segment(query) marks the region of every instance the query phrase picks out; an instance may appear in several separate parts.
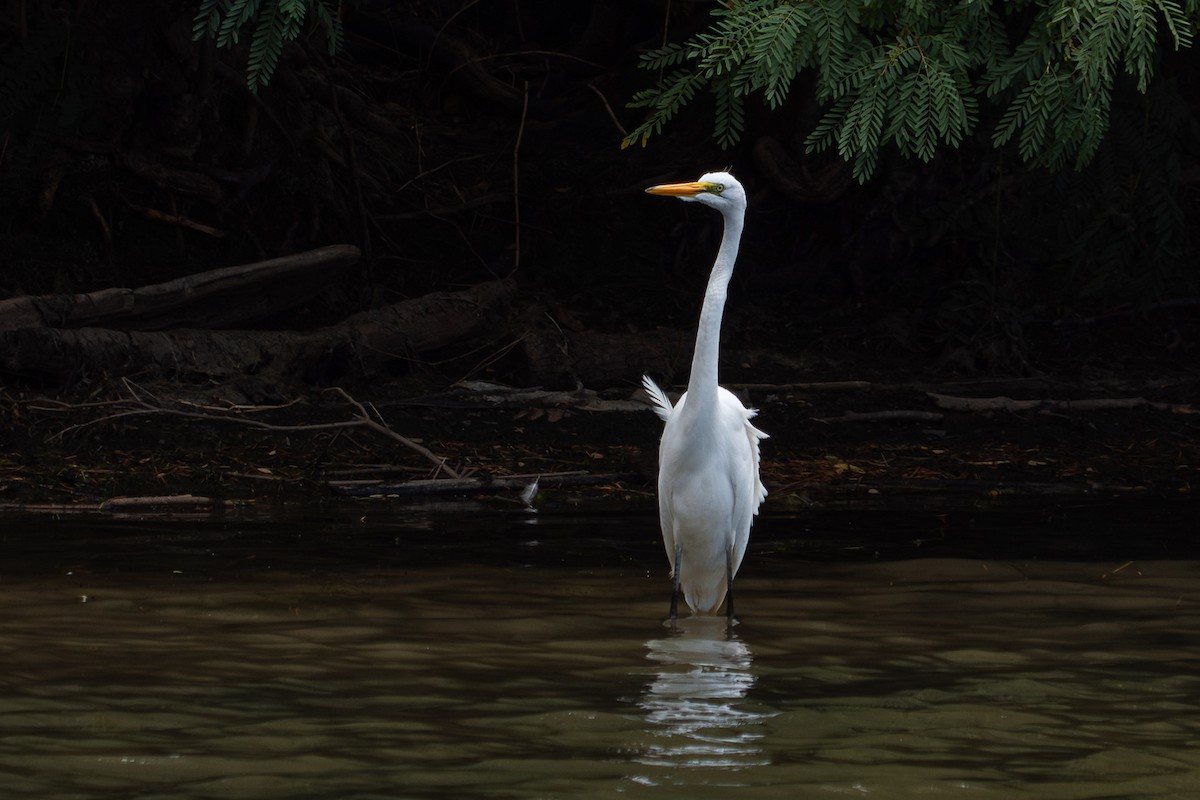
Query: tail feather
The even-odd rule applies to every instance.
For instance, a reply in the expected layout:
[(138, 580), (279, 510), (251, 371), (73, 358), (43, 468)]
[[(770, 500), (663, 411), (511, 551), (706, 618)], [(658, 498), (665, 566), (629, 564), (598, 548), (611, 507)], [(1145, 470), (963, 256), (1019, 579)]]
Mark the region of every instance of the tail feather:
[(645, 391), (652, 402), (652, 409), (664, 422), (669, 419), (673, 411), (673, 406), (670, 400), (662, 389), (648, 376), (643, 376), (642, 384)]

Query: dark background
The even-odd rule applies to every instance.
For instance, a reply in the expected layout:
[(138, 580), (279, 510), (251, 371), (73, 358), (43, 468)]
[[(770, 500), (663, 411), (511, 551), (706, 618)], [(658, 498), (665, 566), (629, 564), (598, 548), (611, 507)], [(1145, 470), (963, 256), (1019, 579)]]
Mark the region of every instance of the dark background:
[[(287, 48), (271, 83), (255, 95), (247, 89), (245, 43), (225, 51), (192, 39), (193, 2), (17, 2), (0, 10), (0, 298), (143, 286), (332, 244), (356, 244), (363, 255), (300, 305), (255, 320), (261, 331), (307, 331), (400, 301), (510, 279), (517, 287), (511, 307), (482, 334), (415, 358), (398, 354), (385, 372), (358, 372), (355, 354), (312, 363), (295, 386), (276, 375), (226, 386), (187, 371), (126, 376), (87, 365), (47, 375), (36, 362), (0, 375), (0, 474), (11, 497), (93, 499), (122, 494), (310, 492), (338, 466), (403, 462), (404, 475), (429, 476), (431, 464), (392, 442), (334, 426), (354, 410), (321, 387), (344, 386), (467, 474), (546, 474), (563, 469), (652, 477), (659, 422), (649, 413), (593, 414), (555, 397), (524, 396), (494, 408), (443, 391), (464, 377), (573, 390), (529, 378), (527, 343), (574, 339), (578, 358), (626, 355), (620, 378), (583, 384), (628, 399), (646, 369), (677, 390), (683, 384), (697, 310), (722, 226), (713, 211), (643, 194), (644, 187), (729, 167), (750, 190), (750, 211), (723, 328), (723, 381), (792, 386), (750, 390), (770, 439), (763, 464), (774, 502), (803, 502), (817, 487), (853, 493), (917, 486), (990, 498), (1018, 484), (1024, 493), (1154, 490), (1177, 496), (1194, 486), (1198, 360), (1196, 58), (1163, 45), (1148, 95), (1118, 78), (1111, 131), (1089, 167), (1057, 173), (1027, 167), (1014, 152), (989, 146), (994, 121), (986, 110), (976, 137), (924, 164), (884, 151), (874, 178), (859, 186), (835, 158), (805, 155), (803, 141), (821, 112), (804, 75), (776, 114), (751, 103), (743, 142), (727, 152), (712, 143), (712, 104), (703, 94), (646, 148), (619, 146), (643, 113), (625, 104), (657, 77), (637, 67), (640, 52), (704, 29), (712, 4), (652, 0), (356, 3), (345, 6), (345, 46), (330, 58), (322, 31), (312, 29)], [(936, 410), (928, 389), (958, 396), (1117, 400), (1113, 409), (1085, 411), (1054, 405), (1017, 412), (948, 412), (936, 423), (902, 415)], [(283, 403), (271, 420), (280, 425), (328, 423), (308, 436), (230, 424), (253, 402)], [(636, 348), (674, 342), (676, 370), (654, 369)], [(881, 422), (836, 424), (850, 411), (885, 415)]]
[[(271, 84), (256, 96), (245, 89), (244, 47), (225, 50), (191, 40), (193, 3), (9, 3), (2, 20), (3, 147), (0, 157), (0, 296), (70, 292), (160, 282), (192, 272), (345, 241), (363, 247), (364, 259), (314, 301), (265, 327), (310, 328), (380, 303), (514, 274), (530, 312), (520, 324), (604, 332), (691, 327), (720, 226), (716, 214), (642, 195), (644, 186), (730, 166), (751, 191), (751, 209), (725, 330), (728, 348), (765, 348), (887, 368), (900, 364), (940, 373), (1135, 368), (1150, 359), (1173, 369), (1194, 363), (1196, 168), (1194, 55), (1167, 51), (1146, 98), (1120, 83), (1107, 144), (1087, 171), (1056, 174), (1026, 168), (1014, 153), (990, 149), (986, 117), (976, 139), (923, 165), (884, 152), (876, 177), (860, 187), (829, 157), (807, 161), (801, 143), (819, 110), (802, 78), (782, 112), (753, 109), (741, 146), (724, 153), (711, 142), (711, 108), (703, 95), (646, 148), (620, 149), (621, 135), (641, 118), (625, 103), (656, 76), (637, 68), (638, 53), (706, 25), (707, 4), (619, 1), (576, 3), (519, 1), (348, 4), (345, 48), (331, 59), (317, 30), (288, 47)], [(200, 186), (149, 180), (139, 158), (208, 179)], [(149, 217), (146, 208), (221, 230), (223, 239)], [(812, 176), (804, 198), (794, 188), (797, 168)], [(781, 152), (794, 161), (790, 175), (767, 156)]]

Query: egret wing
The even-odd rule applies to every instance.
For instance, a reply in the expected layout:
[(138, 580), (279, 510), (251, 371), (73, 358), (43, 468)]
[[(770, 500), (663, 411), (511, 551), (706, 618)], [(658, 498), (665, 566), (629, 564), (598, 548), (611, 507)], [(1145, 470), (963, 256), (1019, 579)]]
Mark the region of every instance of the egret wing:
[(760, 441), (768, 436), (749, 421), (758, 413), (755, 409), (746, 408), (735, 395), (722, 387), (719, 391), (723, 415), (730, 421), (733, 450), (732, 460), (734, 491), (734, 507), (731, 517), (733, 541), (733, 567), (735, 574), (747, 548), (752, 522), (767, 494), (760, 477)]

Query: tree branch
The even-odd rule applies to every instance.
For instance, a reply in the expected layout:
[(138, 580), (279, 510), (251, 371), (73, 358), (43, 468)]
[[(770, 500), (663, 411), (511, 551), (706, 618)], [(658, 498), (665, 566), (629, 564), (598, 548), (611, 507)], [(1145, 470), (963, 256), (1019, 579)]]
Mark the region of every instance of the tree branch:
[(251, 406), (238, 406), (233, 409), (237, 415), (204, 411), (190, 411), (165, 405), (142, 387), (127, 379), (121, 379), (130, 398), (109, 403), (93, 403), (77, 405), (56, 402), (56, 410), (39, 406), (40, 410), (68, 411), (83, 408), (108, 407), (116, 410), (94, 419), (63, 428), (49, 437), (50, 442), (85, 428), (131, 416), (146, 416), (161, 415), (210, 422), (227, 422), (264, 431), (289, 433), (298, 432), (331, 431), (349, 428), (365, 428), (401, 444), (419, 454), (436, 466), (434, 477), (443, 474), (454, 479), (460, 478), (459, 474), (446, 463), (446, 459), (437, 455), (419, 443), (394, 431), (381, 419), (374, 419), (363, 405), (339, 386), (331, 389), (354, 408), (355, 414), (351, 419), (325, 423), (277, 424), (240, 415), (261, 409)]

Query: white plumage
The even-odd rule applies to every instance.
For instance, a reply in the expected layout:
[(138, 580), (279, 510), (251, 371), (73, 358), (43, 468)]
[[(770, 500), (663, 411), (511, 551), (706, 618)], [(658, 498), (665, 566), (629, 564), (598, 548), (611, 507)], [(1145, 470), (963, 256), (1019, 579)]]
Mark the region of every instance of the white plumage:
[[(658, 490), (662, 536), (675, 583), (671, 612), (676, 615), (678, 593), (697, 613), (715, 613), (727, 595), (745, 554), (752, 522), (767, 493), (759, 474), (759, 441), (767, 436), (750, 423), (756, 412), (745, 407), (733, 393), (718, 385), (719, 336), (727, 289), (737, 255), (746, 206), (745, 189), (728, 173), (708, 173), (695, 182), (652, 187), (648, 192), (703, 203), (722, 212), (725, 232), (708, 283), (700, 318), (688, 389), (675, 405), (648, 376), (642, 380), (655, 412), (665, 423), (660, 446)], [(731, 594), (725, 612), (733, 616)]]

